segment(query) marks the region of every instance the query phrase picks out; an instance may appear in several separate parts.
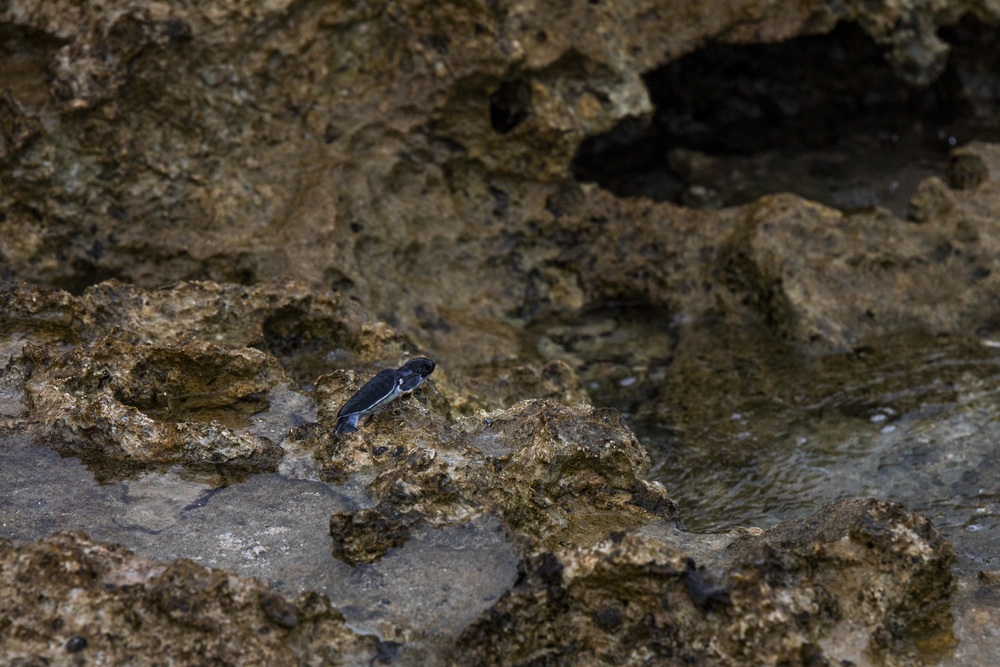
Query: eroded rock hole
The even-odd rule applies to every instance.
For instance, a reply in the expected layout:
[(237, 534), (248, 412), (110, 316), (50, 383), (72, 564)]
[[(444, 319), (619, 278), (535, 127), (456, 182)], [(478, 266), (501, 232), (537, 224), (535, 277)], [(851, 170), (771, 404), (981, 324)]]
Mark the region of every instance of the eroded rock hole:
[(854, 25), (843, 25), (826, 35), (802, 37), (780, 44), (743, 46), (711, 45), (644, 75), (656, 110), (648, 122), (630, 121), (582, 143), (572, 167), (578, 180), (595, 181), (621, 196), (644, 196), (700, 208), (712, 208), (745, 203), (772, 192), (792, 192), (844, 210), (882, 206), (903, 217), (916, 184), (928, 175), (944, 175), (950, 148), (975, 139), (988, 139), (997, 134), (997, 112), (1000, 107), (1000, 57), (991, 44), (996, 44), (998, 29), (967, 20), (940, 33), (952, 47), (946, 72), (925, 88), (905, 84), (887, 62), (884, 50)]
[(342, 323), (322, 315), (310, 313), (307, 306), (302, 308), (290, 306), (278, 310), (263, 322), (264, 341), (260, 348), (278, 359), (287, 374), (301, 386), (311, 386), (318, 376), (350, 363), (351, 356), (348, 350), (356, 343)]
[(202, 422), (217, 421), (234, 428), (244, 426), (249, 416), (266, 408), (268, 404), (266, 393), (269, 383), (262, 365), (252, 360), (174, 349), (157, 349), (134, 367), (129, 375), (129, 382), (116, 387), (114, 396), (123, 403), (136, 408), (156, 420), (166, 422)]
[(493, 129), (499, 133), (504, 134), (511, 131), (523, 122), (530, 115), (531, 101), (531, 90), (527, 81), (511, 80), (502, 83), (496, 92), (490, 96), (490, 118)]

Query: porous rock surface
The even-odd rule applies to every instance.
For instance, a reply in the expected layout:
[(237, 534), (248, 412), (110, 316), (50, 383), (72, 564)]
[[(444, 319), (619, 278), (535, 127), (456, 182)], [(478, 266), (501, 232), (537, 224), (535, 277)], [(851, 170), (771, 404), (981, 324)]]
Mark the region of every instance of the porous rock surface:
[[(418, 341), (470, 364), (485, 357), (515, 358), (521, 349), (507, 318), (534, 318), (618, 299), (638, 300), (689, 314), (764, 319), (783, 332), (837, 346), (901, 325), (949, 331), (969, 326), (997, 278), (982, 271), (995, 232), (972, 219), (960, 248), (940, 243), (955, 221), (915, 226), (879, 213), (841, 214), (786, 196), (741, 209), (706, 214), (667, 204), (621, 201), (568, 179), (570, 162), (582, 139), (653, 110), (641, 74), (692, 51), (708, 40), (733, 44), (772, 42), (831, 30), (838, 22), (851, 21), (881, 45), (899, 77), (916, 84), (934, 80), (949, 52), (936, 30), (969, 15), (985, 22), (996, 16), (987, 4), (941, 1), (865, 4), (721, 2), (699, 3), (476, 3), (427, 9), (421, 2), (383, 5), (274, 2), (250, 9), (233, 2), (64, 4), (20, 0), (1, 9), (3, 67), (0, 258), (4, 274), (78, 291), (109, 276), (151, 287), (194, 278), (247, 283), (294, 278), (356, 296), (382, 319), (411, 328)], [(993, 209), (990, 181), (957, 193), (938, 183), (914, 207), (917, 218), (937, 199), (953, 197)], [(855, 231), (870, 229), (895, 241), (874, 246), (852, 242)], [(984, 73), (967, 71), (965, 97), (976, 105)], [(818, 274), (832, 267), (843, 273), (818, 285)], [(926, 265), (932, 274), (925, 282), (914, 269)]]
[[(525, 562), (523, 575), (510, 593), (466, 631), (463, 643), (476, 664), (582, 664), (592, 659), (619, 664), (779, 665), (784, 664), (911, 664), (915, 633), (941, 634), (950, 624), (946, 592), (941, 589), (955, 555), (926, 520), (888, 502), (846, 501), (827, 507), (808, 521), (788, 523), (762, 534), (743, 534), (720, 551), (701, 554), (709, 565), (695, 559), (691, 547), (669, 547), (661, 541), (633, 533), (620, 533), (596, 545), (545, 553)], [(857, 622), (867, 629), (859, 634)]]
[(315, 294), (300, 284), (247, 287), (209, 283), (186, 283), (151, 292), (116, 283), (105, 283), (76, 298), (62, 292), (23, 285), (6, 288), (5, 328), (14, 333), (28, 332), (31, 337), (7, 369), (8, 382), (23, 382), (23, 402), (39, 438), (56, 445), (63, 453), (140, 462), (175, 461), (240, 464), (260, 469), (273, 469), (281, 455), (278, 443), (247, 431), (247, 417), (267, 407), (267, 392), (279, 383), (288, 381), (282, 360), (291, 374), (299, 364), (316, 363), (315, 356), (339, 351), (343, 362), (364, 365), (385, 354), (399, 354), (406, 340), (383, 324), (369, 321), (357, 307), (332, 294)]
[[(939, 75), (949, 51), (936, 32), (966, 15), (996, 21), (991, 4), (937, 0), (892, 3), (626, 2), (317, 3), (13, 2), (0, 3), (0, 359), (0, 423), (86, 459), (275, 467), (285, 451), (277, 440), (252, 431), (247, 418), (284, 385), (313, 388), (320, 421), (293, 430), (285, 444), (311, 452), (329, 481), (361, 480), (374, 498), (371, 507), (331, 518), (336, 555), (355, 564), (376, 560), (423, 528), (495, 514), (524, 553), (523, 575), (513, 589), (438, 658), (461, 664), (586, 664), (594, 655), (625, 664), (891, 664), (906, 660), (908, 642), (931, 627), (947, 636), (951, 551), (924, 520), (888, 503), (845, 502), (792, 526), (711, 536), (687, 536), (668, 490), (645, 480), (649, 457), (616, 413), (592, 406), (573, 368), (526, 343), (525, 326), (617, 301), (640, 303), (691, 318), (762, 322), (777, 334), (834, 348), (894, 330), (958, 331), (989, 323), (996, 314), (998, 219), (996, 146), (979, 142), (957, 150), (950, 178), (924, 181), (905, 221), (878, 209), (843, 213), (785, 194), (713, 213), (645, 200), (625, 200), (570, 178), (570, 164), (582, 140), (653, 111), (641, 74), (713, 41), (738, 44), (779, 41), (853, 22), (880, 45), (901, 79), (922, 86)], [(157, 664), (169, 644), (176, 664), (358, 664), (389, 655), (371, 637), (357, 637), (321, 599), (288, 602), (250, 581), (183, 562), (152, 564), (75, 535), (0, 549), (0, 659), (68, 663), (72, 654), (101, 651), (111, 663)], [(345, 439), (330, 434), (337, 407), (375, 370), (418, 353), (437, 358), (441, 368), (423, 388)]]
[[(933, 628), (947, 637), (953, 551), (925, 520), (889, 503), (850, 501), (828, 508), (813, 519), (767, 531), (739, 529), (720, 536), (683, 533), (678, 508), (662, 485), (646, 480), (650, 458), (616, 410), (537, 397), (492, 411), (474, 401), (461, 372), (440, 368), (415, 394), (363, 422), (358, 434), (334, 435), (336, 398), (359, 387), (357, 373), (341, 369), (315, 379), (318, 421), (291, 430), (282, 444), (290, 451), (310, 452), (329, 482), (360, 481), (371, 495), (371, 506), (334, 513), (329, 524), (334, 557), (354, 565), (375, 562), (425, 529), (457, 526), (480, 517), (497, 518), (523, 557), (518, 583), (453, 644), (403, 635), (423, 664), (518, 664), (540, 659), (579, 665), (597, 656), (616, 661), (697, 659), (719, 665), (846, 659), (884, 665), (907, 653), (917, 631)], [(266, 404), (268, 383), (285, 378), (263, 332), (274, 313), (308, 312), (340, 327), (342, 354), (358, 362), (377, 348), (391, 366), (409, 344), (403, 336), (366, 320), (331, 294), (314, 294), (306, 307), (298, 283), (247, 288), (198, 282), (149, 293), (117, 282), (96, 286), (80, 298), (37, 288), (12, 289), (11, 313), (33, 325), (13, 328), (35, 333), (4, 370), (5, 385), (22, 393), (23, 411), (4, 417), (4, 426), (32, 433), (41, 442), (74, 442), (66, 452), (90, 460), (224, 462), (273, 467), (286, 450), (272, 439), (249, 435), (247, 414), (220, 411), (250, 391)], [(237, 665), (256, 652), (290, 664), (356, 664), (356, 655), (382, 655), (377, 639), (357, 636), (319, 599), (292, 602), (251, 582), (182, 561), (156, 565), (76, 536), (58, 536), (30, 544), (6, 546), (2, 583), (34, 601), (6, 609), (4, 658), (63, 656), (71, 649), (154, 665), (157, 641), (177, 641), (177, 664), (197, 664), (206, 657)], [(578, 383), (561, 361), (527, 374), (520, 391), (580, 398)], [(247, 437), (265, 447), (240, 461), (235, 447)], [(45, 615), (79, 607), (71, 624)], [(351, 344), (350, 331), (376, 332), (362, 345)], [(228, 307), (239, 322), (222, 341)], [(184, 326), (163, 312), (190, 312)], [(190, 394), (182, 393), (203, 383), (213, 391)], [(172, 429), (143, 434), (150, 423)], [(146, 572), (136, 581), (116, 572)], [(175, 397), (163, 406), (157, 392)]]
[(61, 533), (22, 547), (0, 542), (0, 654), (7, 665), (73, 664), (146, 665), (168, 664), (187, 665), (359, 665), (375, 659), (379, 653), (378, 641), (371, 636), (360, 636), (345, 626), (343, 617), (321, 596), (309, 594), (290, 602), (255, 580), (242, 579), (221, 570), (208, 569), (183, 559), (166, 564), (140, 559), (119, 546), (96, 544), (80, 533)]
[(320, 458), (339, 474), (359, 474), (372, 477), (369, 487), (379, 502), (371, 509), (332, 516), (331, 525), (337, 556), (353, 563), (380, 558), (389, 548), (403, 544), (416, 525), (460, 523), (483, 513), (500, 515), (511, 532), (533, 547), (553, 548), (562, 544), (589, 544), (621, 529), (636, 528), (655, 520), (677, 522), (677, 507), (660, 484), (645, 480), (650, 458), (615, 409), (597, 409), (584, 405), (570, 408), (548, 400), (533, 399), (492, 414), (480, 424), (465, 424), (442, 437), (426, 438), (424, 428), (410, 421), (412, 431), (402, 440), (379, 429), (350, 440), (324, 438), (319, 445)]

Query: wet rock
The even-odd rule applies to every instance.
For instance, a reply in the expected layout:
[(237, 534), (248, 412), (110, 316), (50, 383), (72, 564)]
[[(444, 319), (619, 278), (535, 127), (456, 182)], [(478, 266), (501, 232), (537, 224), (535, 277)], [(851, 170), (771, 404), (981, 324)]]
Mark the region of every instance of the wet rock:
[(465, 628), (512, 586), (517, 576), (520, 551), (516, 543), (510, 540), (497, 517), (480, 517), (458, 524), (437, 528), (426, 526), (415, 529), (405, 545), (392, 549), (376, 563), (359, 565), (351, 570), (344, 591), (336, 597), (337, 605), (353, 628), (359, 631), (371, 631), (384, 639), (399, 642), (404, 655), (429, 648), (421, 639), (433, 639), (433, 652), (422, 660), (402, 660), (406, 664), (426, 664), (448, 653)]
[[(954, 587), (952, 571), (955, 560), (954, 550), (926, 518), (892, 502), (872, 500), (855, 500), (828, 505), (808, 519), (785, 523), (758, 536), (745, 536), (729, 547), (730, 552), (746, 555), (763, 547), (786, 550), (798, 556), (811, 558), (818, 568), (814, 576), (826, 590), (844, 596), (839, 611), (843, 616), (868, 622), (876, 629), (867, 648), (883, 659), (903, 648), (905, 640), (926, 639), (920, 635), (950, 634), (950, 596)], [(852, 564), (868, 570), (858, 580), (850, 581)], [(866, 591), (867, 595), (848, 595), (848, 590)]]
[(677, 521), (677, 508), (660, 484), (647, 482), (648, 456), (615, 410), (597, 409), (584, 405), (571, 408), (546, 400), (529, 400), (453, 431), (450, 437), (427, 446), (419, 432), (399, 440), (378, 431), (334, 439), (312, 435), (324, 461), (341, 475), (348, 473), (370, 477), (369, 487), (377, 500), (376, 506), (354, 512), (336, 512), (329, 523), (337, 557), (351, 563), (368, 562), (381, 558), (388, 550), (405, 544), (416, 528), (426, 525), (442, 526), (484, 515), (499, 515), (510, 532), (533, 545), (588, 544), (627, 528), (636, 528), (652, 521)]
[(241, 579), (223, 571), (201, 567), (186, 559), (163, 564), (141, 559), (121, 547), (96, 544), (81, 534), (62, 533), (22, 546), (0, 542), (0, 661), (7, 665), (35, 659), (61, 665), (67, 652), (119, 664), (154, 664), (168, 651), (171, 660), (180, 665), (203, 665), (206, 661), (222, 665), (267, 665), (321, 662), (325, 664), (353, 665), (366, 663), (376, 655), (378, 643), (373, 637), (359, 635), (347, 628), (342, 617), (321, 597), (309, 593), (291, 602), (251, 579)]
[[(313, 291), (300, 284), (247, 287), (209, 283), (185, 283), (152, 292), (114, 282), (97, 285), (80, 297), (27, 285), (6, 285), (7, 308), (0, 320), (3, 345), (12, 356), (2, 376), (4, 416), (28, 416), (37, 427), (37, 437), (57, 444), (61, 451), (81, 456), (147, 462), (237, 463), (257, 468), (273, 469), (282, 453), (278, 445), (294, 419), (263, 412), (273, 399), (287, 410), (309, 413), (309, 406), (288, 397), (286, 369), (308, 385), (326, 368), (384, 358), (388, 354), (398, 355), (412, 344), (383, 323), (370, 321), (357, 307), (334, 293)], [(251, 424), (251, 414), (263, 413)]]
[[(823, 662), (830, 637), (858, 638), (875, 657), (938, 610), (916, 571), (945, 552), (908, 518), (871, 511), (865, 527), (821, 516), (852, 550), (854, 562), (809, 532), (802, 551), (762, 540), (738, 555), (710, 557), (718, 537), (676, 551), (678, 510), (662, 486), (646, 481), (649, 457), (616, 412), (589, 407), (568, 341), (579, 313), (623, 303), (653, 310), (666, 320), (761, 324), (776, 337), (840, 348), (896, 330), (961, 331), (994, 317), (995, 211), (989, 146), (958, 153), (950, 180), (925, 180), (906, 222), (875, 208), (846, 214), (788, 195), (712, 212), (619, 197), (571, 179), (572, 159), (584, 139), (626, 121), (641, 125), (654, 111), (643, 74), (712, 42), (756, 45), (829, 30), (849, 20), (879, 43), (901, 79), (922, 86), (939, 76), (948, 50), (937, 31), (970, 11), (989, 24), (997, 11), (964, 2), (766, 5), (753, 1), (695, 3), (616, 2), (341, 5), (296, 2), (180, 4), (28, 2), (0, 8), (0, 278), (33, 281), (2, 286), (0, 425), (51, 440), (65, 453), (146, 462), (197, 462), (274, 469), (285, 450), (300, 458), (282, 470), (310, 476), (311, 453), (326, 480), (349, 481), (371, 493), (371, 504), (326, 507), (338, 556), (359, 566), (421, 556), (420, 540), (495, 521), (506, 533), (490, 544), (527, 555), (521, 586), (496, 607), (495, 629), (482, 622), (470, 630), (469, 660), (486, 645), (513, 659), (569, 659), (584, 647), (624, 661), (628, 645), (645, 646), (651, 658), (751, 661)], [(191, 634), (176, 639), (193, 655), (203, 641), (222, 662), (238, 662), (242, 636), (212, 615), (234, 586), (227, 577), (179, 561), (157, 572), (152, 601), (111, 627), (119, 650), (157, 655), (156, 636), (138, 623), (146, 612)], [(368, 421), (359, 434), (335, 439), (328, 430), (340, 404), (371, 375), (418, 352), (441, 361), (441, 370), (418, 393)], [(335, 662), (343, 645), (309, 619), (335, 615), (316, 597), (294, 604), (256, 593), (232, 622), (269, 630), (267, 636), (302, 636), (301, 654), (263, 655), (276, 661)], [(384, 640), (356, 660), (398, 659), (416, 635), (368, 619)], [(987, 67), (962, 69), (971, 104), (989, 117), (993, 76)], [(102, 635), (71, 626), (52, 645), (85, 656), (103, 646)], [(639, 382), (653, 372), (640, 352), (615, 380)], [(170, 519), (134, 513), (122, 523), (171, 531)], [(689, 155), (680, 161), (698, 178), (725, 170)], [(317, 424), (295, 424), (314, 407), (286, 394), (313, 388)], [(693, 182), (689, 204), (718, 203), (715, 189)], [(22, 622), (50, 628), (50, 607), (34, 608)], [(704, 628), (725, 619), (719, 658)], [(85, 598), (75, 619), (84, 619), (104, 598)], [(450, 632), (468, 621), (446, 604)], [(912, 571), (894, 556), (909, 543)], [(262, 545), (232, 539), (234, 552)], [(496, 633), (512, 627), (521, 646)], [(750, 599), (771, 603), (771, 618)], [(842, 602), (861, 591), (869, 602)], [(249, 413), (267, 409), (266, 424)]]
[(526, 561), (518, 584), (466, 631), (461, 643), (463, 659), (476, 664), (523, 664), (531, 661), (573, 665), (584, 659), (623, 663), (640, 654), (644, 661), (692, 662), (709, 665), (801, 664), (909, 664), (914, 641), (932, 633), (946, 641), (950, 634), (949, 596), (954, 552), (924, 519), (888, 502), (847, 501), (829, 506), (808, 521), (789, 523), (762, 534), (743, 534), (697, 563), (690, 556), (693, 549), (634, 534), (620, 534), (595, 545), (544, 553)]

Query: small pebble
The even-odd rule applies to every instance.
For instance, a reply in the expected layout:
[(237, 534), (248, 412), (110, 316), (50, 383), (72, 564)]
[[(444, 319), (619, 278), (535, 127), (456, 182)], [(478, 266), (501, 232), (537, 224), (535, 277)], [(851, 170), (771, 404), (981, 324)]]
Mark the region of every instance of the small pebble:
[(72, 636), (66, 643), (65, 649), (70, 653), (76, 653), (86, 648), (88, 644), (88, 640), (81, 636)]

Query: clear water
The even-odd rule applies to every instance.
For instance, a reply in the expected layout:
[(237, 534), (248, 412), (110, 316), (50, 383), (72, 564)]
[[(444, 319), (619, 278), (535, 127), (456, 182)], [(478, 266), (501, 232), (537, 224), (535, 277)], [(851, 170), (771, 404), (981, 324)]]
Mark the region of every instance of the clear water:
[(895, 500), (930, 517), (956, 547), (963, 571), (1000, 567), (1000, 351), (991, 340), (974, 337), (899, 336), (842, 354), (818, 354), (774, 338), (764, 331), (732, 330), (710, 325), (678, 325), (648, 313), (622, 310), (592, 314), (584, 321), (551, 328), (550, 345), (580, 368), (595, 402), (621, 408), (652, 457), (651, 477), (662, 482), (680, 506), (685, 526), (693, 532), (722, 532), (736, 525), (767, 527), (814, 513), (822, 504), (844, 498), (867, 497)]
[[(997, 396), (1000, 385), (1000, 351), (977, 339), (939, 338), (886, 340), (883, 346), (845, 354), (812, 357), (751, 345), (736, 348), (750, 353), (718, 360), (722, 373), (749, 377), (767, 372), (766, 382), (725, 382), (725, 396), (709, 392), (683, 412), (675, 412), (667, 401), (640, 409), (634, 416), (636, 428), (655, 461), (651, 476), (663, 482), (680, 504), (688, 528), (700, 532), (721, 531), (735, 524), (769, 527), (786, 520), (808, 516), (824, 503), (851, 497), (873, 497), (897, 501), (930, 517), (958, 549), (962, 569), (1000, 567), (1000, 418)], [(669, 398), (682, 390), (669, 374), (662, 396)], [(696, 374), (714, 359), (705, 356), (694, 370)], [(781, 357), (769, 359), (767, 353), (781, 353)]]

